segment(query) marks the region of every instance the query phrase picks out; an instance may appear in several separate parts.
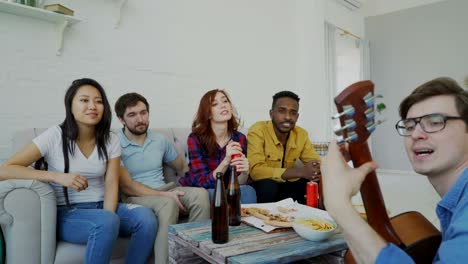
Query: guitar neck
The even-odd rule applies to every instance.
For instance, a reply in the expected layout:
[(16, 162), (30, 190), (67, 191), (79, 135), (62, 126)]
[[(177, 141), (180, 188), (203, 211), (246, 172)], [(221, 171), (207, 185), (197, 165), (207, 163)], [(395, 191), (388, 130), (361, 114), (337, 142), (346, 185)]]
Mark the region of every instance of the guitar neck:
[[(393, 228), (390, 222), (382, 195), (375, 172), (371, 172), (366, 178), (361, 186), (361, 194), (367, 217), (368, 222), (375, 231), (387, 241), (395, 244), (399, 246), (403, 244), (399, 237)], [(355, 168), (367, 162), (372, 160), (372, 159), (367, 142), (355, 144), (349, 144), (349, 152), (351, 157), (353, 157), (353, 162)]]

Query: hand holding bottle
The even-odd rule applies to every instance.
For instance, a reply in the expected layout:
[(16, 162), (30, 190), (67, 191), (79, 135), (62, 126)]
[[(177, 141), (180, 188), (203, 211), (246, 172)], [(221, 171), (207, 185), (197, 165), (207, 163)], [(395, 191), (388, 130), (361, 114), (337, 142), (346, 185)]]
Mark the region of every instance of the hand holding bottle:
[(238, 172), (243, 173), (247, 173), (248, 175), (249, 169), (249, 162), (245, 155), (241, 153), (237, 154), (235, 154), (231, 156), (236, 158), (231, 158), (231, 162), (230, 165), (235, 167), (237, 171)]
[(239, 142), (236, 142), (231, 140), (227, 145), (226, 148), (226, 153), (225, 160), (230, 164), (233, 158), (237, 157), (233, 155), (242, 155), (242, 148)]

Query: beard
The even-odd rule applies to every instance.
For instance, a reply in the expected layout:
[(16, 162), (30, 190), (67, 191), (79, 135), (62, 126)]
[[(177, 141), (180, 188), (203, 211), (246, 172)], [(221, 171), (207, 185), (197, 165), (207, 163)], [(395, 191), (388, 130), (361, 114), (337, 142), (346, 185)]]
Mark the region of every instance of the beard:
[[(288, 121), (283, 122), (279, 122), (275, 120), (272, 120), (273, 125), (276, 130), (282, 133), (289, 133), (295, 127), (295, 123), (293, 122), (286, 122)], [(290, 123), (290, 127), (285, 127), (281, 124), (284, 123), (286, 123), (284, 122)]]
[(128, 131), (135, 135), (139, 136), (147, 133), (148, 127), (148, 125), (146, 124), (141, 124), (136, 126), (135, 127), (135, 128), (141, 126), (145, 125), (144, 126), (146, 127), (142, 130), (139, 130), (126, 126), (126, 129), (128, 129)]

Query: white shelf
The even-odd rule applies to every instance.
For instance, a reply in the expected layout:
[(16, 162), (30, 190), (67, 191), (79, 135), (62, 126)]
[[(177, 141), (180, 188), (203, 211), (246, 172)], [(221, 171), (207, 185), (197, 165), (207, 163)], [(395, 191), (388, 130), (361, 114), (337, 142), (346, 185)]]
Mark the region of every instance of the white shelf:
[(118, 28), (120, 24), (122, 16), (122, 10), (125, 5), (126, 5), (127, 1), (128, 0), (117, 0), (118, 2), (116, 6), (116, 18), (114, 28)]
[(46, 10), (39, 8), (32, 7), (25, 5), (9, 2), (4, 1), (0, 0), (0, 12), (8, 13), (14, 15), (34, 18), (39, 20), (43, 20), (51, 23), (56, 24), (58, 32), (57, 47), (57, 55), (60, 55), (63, 47), (63, 35), (66, 28), (80, 21), (79, 19), (70, 16), (64, 15)]

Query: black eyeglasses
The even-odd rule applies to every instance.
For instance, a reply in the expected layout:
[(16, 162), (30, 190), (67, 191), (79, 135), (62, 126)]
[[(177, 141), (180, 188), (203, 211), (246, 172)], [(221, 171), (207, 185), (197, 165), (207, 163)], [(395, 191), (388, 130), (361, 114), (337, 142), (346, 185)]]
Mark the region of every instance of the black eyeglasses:
[(442, 115), (444, 114), (435, 113), (434, 114), (430, 114), (419, 117), (403, 119), (397, 122), (395, 126), (397, 131), (399, 135), (404, 136), (411, 136), (417, 125), (419, 123), (423, 131), (427, 133), (434, 133), (442, 130), (445, 128), (447, 120), (463, 119), (462, 117), (448, 116)]

